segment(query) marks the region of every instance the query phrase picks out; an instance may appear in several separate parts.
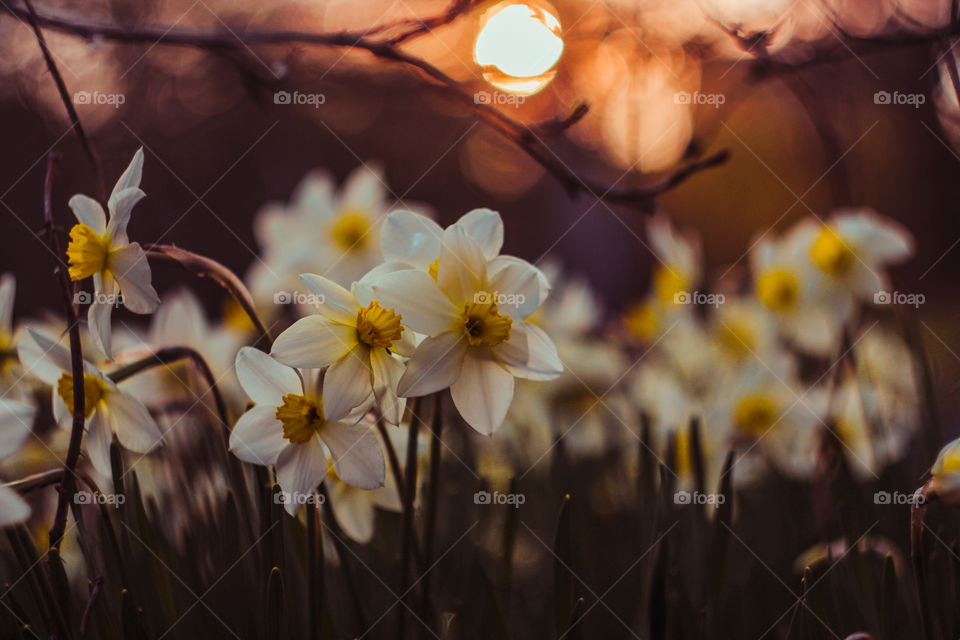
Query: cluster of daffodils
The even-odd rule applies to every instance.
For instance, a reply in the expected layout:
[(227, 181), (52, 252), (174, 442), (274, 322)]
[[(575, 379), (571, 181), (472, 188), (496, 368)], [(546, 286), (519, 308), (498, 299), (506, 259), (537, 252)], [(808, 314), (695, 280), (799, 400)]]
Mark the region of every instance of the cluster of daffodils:
[[(242, 461), (271, 468), (291, 515), (324, 484), (338, 520), (356, 541), (372, 538), (376, 509), (399, 510), (399, 494), (385, 463), (385, 448), (405, 449), (406, 422), (421, 419), (418, 398), (439, 393), (446, 420), (456, 414), (479, 435), (474, 444), (480, 471), (493, 483), (529, 473), (556, 457), (617, 460), (613, 474), (630, 474), (639, 447), (649, 447), (683, 483), (694, 474), (694, 424), (707, 472), (717, 474), (727, 451), (736, 450), (737, 480), (745, 483), (770, 471), (803, 478), (816, 470), (830, 441), (856, 478), (868, 482), (903, 455), (918, 422), (912, 353), (884, 322), (868, 322), (889, 299), (886, 268), (912, 255), (912, 242), (905, 230), (869, 211), (840, 211), (827, 220), (805, 219), (781, 237), (761, 236), (751, 247), (749, 277), (723, 278), (708, 290), (699, 241), (676, 230), (662, 214), (648, 221), (647, 236), (656, 261), (649, 294), (613, 322), (587, 281), (502, 254), (504, 226), (498, 212), (474, 208), (445, 229), (425, 214), (392, 207), (378, 171), (360, 168), (339, 191), (325, 174), (309, 173), (287, 205), (267, 205), (254, 222), (262, 250), (246, 279), (261, 314), (285, 329), (270, 343), (234, 303), (215, 321), (193, 294), (179, 288), (158, 299), (145, 253), (126, 233), (132, 209), (142, 198), (143, 153), (138, 150), (104, 207), (82, 194), (68, 201), (76, 219), (66, 253), (70, 279), (93, 291), (82, 327), (83, 381), (74, 381), (65, 323), (50, 318), (13, 325), (14, 277), (0, 279), (0, 460), (38, 436), (36, 397), (50, 397), (53, 418), (66, 432), (72, 423), (74, 390), (82, 383), (85, 462), (109, 482), (113, 443), (143, 460), (144, 491), (161, 497), (177, 483), (152, 454), (163, 445), (167, 456), (193, 456), (224, 408), (211, 395), (210, 375), (228, 415), (230, 451)], [(0, 486), (0, 526), (28, 518), (30, 508), (14, 492)], [(144, 367), (166, 347), (186, 347), (204, 359), (203, 376), (191, 360)], [(939, 492), (950, 494), (956, 456), (946, 450), (933, 470)], [(215, 490), (225, 482), (213, 472), (194, 481)], [(153, 315), (147, 328), (113, 310)], [(42, 442), (60, 460), (62, 443), (50, 448)]]
[[(488, 209), (474, 209), (446, 230), (424, 215), (405, 210), (389, 211), (378, 172), (366, 168), (355, 173), (338, 194), (329, 178), (313, 173), (305, 179), (289, 207), (267, 206), (255, 222), (264, 250), (247, 280), (261, 308), (276, 321), (292, 320), (266, 351), (249, 346), (263, 339), (233, 306), (225, 310), (222, 322), (211, 322), (199, 301), (186, 290), (170, 291), (162, 302), (153, 287), (146, 252), (126, 234), (133, 207), (146, 195), (140, 188), (144, 157), (140, 150), (115, 185), (106, 207), (82, 194), (68, 201), (76, 218), (66, 253), (70, 279), (93, 290), (75, 300), (90, 305), (81, 332), (84, 379), (75, 381), (65, 324), (55, 319), (32, 321), (14, 332), (12, 322), (13, 278), (0, 280), (0, 381), (15, 399), (0, 405), (0, 420), (17, 422), (0, 453), (3, 457), (22, 444), (33, 429), (36, 391), (48, 390), (55, 421), (67, 432), (73, 423), (75, 388), (82, 384), (85, 460), (107, 482), (111, 473), (111, 445), (136, 454), (155, 485), (145, 490), (160, 496), (176, 482), (151, 466), (150, 454), (165, 444), (169, 455), (190, 456), (216, 405), (192, 360), (151, 365), (164, 347), (186, 347), (204, 359), (231, 418), (230, 449), (240, 460), (273, 468), (288, 511), (295, 514), (324, 481), (346, 532), (360, 541), (372, 536), (374, 508), (399, 509), (397, 489), (387, 478), (384, 449), (402, 439), (401, 422), (417, 419), (407, 399), (448, 391), (453, 405), (468, 426), (489, 437), (505, 422), (518, 379), (544, 381), (559, 377), (564, 368), (556, 346), (533, 318), (550, 291), (545, 273), (519, 258), (500, 255), (504, 232), (500, 215)], [(112, 314), (119, 308), (153, 316), (148, 328)], [(15, 494), (0, 494), (11, 499), (10, 518), (21, 521), (30, 511)], [(298, 304), (286, 308), (304, 317), (291, 318), (280, 305), (291, 301), (293, 291)], [(392, 427), (377, 430), (376, 421)]]
[(912, 255), (912, 241), (905, 229), (869, 210), (840, 211), (828, 219), (804, 219), (777, 239), (765, 234), (752, 244), (749, 277), (720, 283), (713, 292), (706, 294), (697, 242), (676, 232), (663, 217), (651, 220), (648, 232), (657, 260), (651, 295), (628, 311), (624, 324), (626, 336), (637, 344), (639, 358), (628, 390), (661, 438), (661, 455), (674, 457), (668, 464), (682, 477), (690, 474), (689, 420), (700, 420), (704, 457), (715, 472), (729, 449), (737, 450), (737, 479), (747, 482), (770, 469), (800, 478), (813, 472), (821, 459), (825, 434), (832, 433), (854, 476), (864, 481), (877, 479), (882, 469), (902, 456), (918, 422), (914, 365), (909, 349), (882, 321), (864, 321), (864, 314), (877, 314), (890, 299), (886, 268)]
[(313, 490), (328, 472), (328, 454), (337, 477), (353, 487), (370, 489), (384, 485), (384, 460), (375, 434), (365, 417), (371, 411), (393, 426), (401, 423), (407, 399), (449, 390), (452, 401), (465, 422), (482, 434), (492, 435), (504, 421), (514, 395), (515, 379), (549, 380), (564, 371), (556, 347), (544, 331), (528, 320), (548, 294), (547, 278), (540, 270), (518, 258), (499, 255), (504, 229), (498, 213), (477, 208), (446, 229), (423, 216), (402, 210), (388, 214), (380, 232), (384, 261), (346, 288), (319, 274), (301, 274), (300, 279), (313, 301), (314, 313), (296, 321), (276, 338), (269, 355), (250, 349), (241, 351), (236, 365), (240, 383), (257, 406), (242, 417), (231, 439), (231, 449), (247, 462), (276, 465), (280, 487), (294, 498), (287, 507), (295, 510), (297, 496)]

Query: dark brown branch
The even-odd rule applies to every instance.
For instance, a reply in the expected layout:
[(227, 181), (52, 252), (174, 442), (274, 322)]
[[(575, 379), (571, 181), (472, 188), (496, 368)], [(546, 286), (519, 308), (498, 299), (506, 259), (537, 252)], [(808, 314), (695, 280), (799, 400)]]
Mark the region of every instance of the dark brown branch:
[(475, 0), (454, 0), (446, 11), (442, 14), (433, 18), (409, 20), (398, 26), (404, 26), (408, 28), (398, 35), (386, 40), (388, 44), (395, 46), (405, 41), (428, 33), (434, 29), (448, 24), (469, 10), (475, 4)]
[(58, 550), (65, 530), (70, 498), (74, 492), (76, 475), (75, 471), (79, 458), (84, 430), (85, 417), (83, 376), (84, 370), (78, 313), (74, 301), (74, 288), (71, 284), (60, 243), (54, 229), (52, 207), (52, 195), (53, 175), (58, 154), (52, 152), (48, 157), (44, 188), (43, 204), (45, 235), (51, 251), (59, 259), (54, 272), (58, 278), (68, 323), (73, 385), (73, 418), (70, 438), (62, 475), (62, 479), (55, 517), (49, 533), (49, 544), (51, 549)]
[[(103, 25), (75, 22), (62, 18), (38, 15), (35, 21), (44, 26), (87, 38), (97, 37), (118, 42), (177, 45), (209, 50), (235, 50), (253, 45), (301, 44), (325, 47), (362, 49), (382, 60), (392, 61), (417, 70), (444, 92), (446, 96), (472, 112), (480, 119), (523, 150), (547, 170), (572, 194), (584, 193), (614, 203), (649, 205), (656, 196), (676, 186), (698, 171), (715, 166), (727, 158), (725, 151), (686, 166), (664, 179), (650, 185), (618, 189), (579, 176), (558, 159), (538, 134), (543, 129), (562, 129), (575, 123), (584, 113), (580, 107), (571, 116), (551, 125), (528, 125), (514, 120), (491, 105), (479, 102), (454, 79), (428, 61), (405, 52), (387, 40), (377, 40), (362, 32), (309, 33), (294, 31), (246, 31), (241, 39), (231, 33), (218, 33), (189, 29)], [(0, 8), (20, 16), (24, 11), (16, 7)]]

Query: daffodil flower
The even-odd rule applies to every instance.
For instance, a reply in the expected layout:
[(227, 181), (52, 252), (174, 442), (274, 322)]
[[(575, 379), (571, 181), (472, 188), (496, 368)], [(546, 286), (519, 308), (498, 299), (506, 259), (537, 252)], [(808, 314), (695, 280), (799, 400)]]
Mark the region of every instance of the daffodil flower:
[(403, 326), (401, 315), (374, 299), (358, 300), (356, 294), (323, 277), (312, 274), (301, 274), (301, 280), (315, 297), (317, 314), (300, 319), (278, 336), (270, 353), (280, 362), (296, 368), (329, 368), (324, 375), (323, 394), (327, 401), (327, 409), (334, 414), (342, 415), (356, 408), (368, 407), (374, 397), (385, 419), (392, 424), (399, 424), (406, 402), (397, 396), (397, 385), (404, 370), (403, 364), (393, 355), (410, 356), (414, 349), (413, 333)]
[(939, 498), (951, 506), (960, 506), (960, 438), (952, 441), (943, 447), (931, 469), (931, 486)]
[[(85, 419), (87, 423), (86, 450), (93, 465), (100, 474), (111, 474), (110, 445), (114, 432), (123, 448), (139, 453), (148, 453), (163, 442), (163, 434), (143, 403), (118, 387), (92, 363), (85, 361), (83, 380)], [(53, 389), (53, 411), (55, 420), (61, 425), (69, 425), (72, 413), (74, 386), (70, 353), (68, 349), (31, 329), (27, 329), (28, 335), (22, 340), (18, 350), (20, 360), (26, 368)]]
[(92, 335), (108, 358), (112, 358), (111, 329), (111, 316), (113, 308), (121, 303), (132, 312), (140, 314), (151, 314), (159, 305), (159, 298), (151, 283), (151, 272), (145, 253), (138, 243), (128, 242), (127, 227), (133, 206), (146, 194), (139, 188), (142, 173), (143, 153), (140, 148), (116, 184), (108, 201), (109, 221), (98, 201), (80, 193), (71, 197), (69, 204), (79, 222), (71, 228), (67, 252), (70, 280), (77, 281), (92, 276), (94, 281), (94, 295), (88, 311), (88, 321)]
[(18, 398), (23, 394), (19, 384), (20, 377), (17, 373), (18, 366), (13, 318), (13, 310), (16, 286), (15, 278), (12, 273), (5, 273), (0, 278), (0, 397), (11, 397)]
[(341, 285), (348, 286), (383, 261), (380, 236), (384, 216), (390, 208), (380, 168), (364, 164), (347, 177), (339, 191), (330, 175), (320, 170), (311, 171), (301, 181), (288, 204), (271, 202), (258, 213), (254, 223), (257, 240), (263, 250), (263, 257), (252, 266), (249, 278), (254, 296), (257, 300), (272, 301), (276, 292), (296, 289), (298, 275), (305, 272), (320, 273)]
[(651, 244), (651, 248), (657, 260), (653, 275), (653, 293), (658, 301), (669, 308), (675, 305), (682, 305), (678, 310), (691, 309), (683, 294), (691, 294), (700, 281), (701, 248), (698, 242), (691, 238), (683, 237), (675, 231), (666, 216), (653, 216), (647, 224), (647, 233)]
[(765, 311), (774, 319), (778, 332), (797, 347), (813, 355), (825, 357), (835, 354), (839, 346), (842, 327), (850, 312), (849, 304), (827, 296), (812, 273), (812, 267), (807, 256), (807, 246), (798, 235), (790, 235), (782, 241), (763, 239), (756, 244), (751, 254), (752, 266), (755, 282), (755, 297)]
[(250, 347), (243, 347), (236, 356), (236, 372), (241, 385), (255, 405), (238, 420), (230, 436), (230, 450), (243, 461), (260, 465), (275, 465), (279, 484), (285, 495), (285, 507), (291, 515), (310, 497), (328, 473), (328, 451), (338, 478), (356, 488), (373, 489), (383, 486), (385, 479), (385, 461), (375, 431), (369, 424), (359, 422), (364, 413), (338, 403), (339, 409), (335, 412), (327, 406), (318, 386), (316, 370), (302, 372), (303, 378), (295, 370), (280, 363), (265, 353)]
[(421, 396), (450, 387), (454, 403), (463, 417), (477, 431), (490, 436), (503, 421), (514, 393), (514, 377), (542, 380), (556, 378), (563, 370), (555, 345), (544, 331), (525, 320), (539, 307), (545, 295), (541, 272), (525, 261), (507, 256), (489, 258), (479, 243), (460, 226), (453, 225), (444, 231), (435, 279), (427, 272), (415, 268), (382, 275), (371, 287), (382, 305), (396, 309), (410, 328), (428, 336), (417, 348), (397, 386), (400, 396)]
[(784, 353), (780, 359), (743, 365), (721, 385), (709, 406), (705, 418), (705, 429), (712, 431), (730, 445), (743, 451), (737, 462), (737, 479), (747, 483), (755, 479), (760, 471), (771, 464), (783, 472), (796, 477), (804, 477), (813, 471), (824, 416), (827, 411), (828, 400), (826, 392), (820, 388), (806, 390), (796, 381), (795, 361)]
[(808, 219), (800, 223), (790, 232), (788, 240), (805, 249), (819, 283), (829, 295), (839, 298), (842, 305), (851, 305), (854, 297), (872, 303), (877, 295), (889, 290), (890, 286), (885, 270), (888, 265), (903, 261), (913, 253), (913, 242), (909, 232), (892, 220), (881, 217), (871, 210), (845, 210), (838, 212), (825, 223)]
[[(35, 406), (11, 400), (0, 399), (0, 460), (7, 458), (19, 450), (30, 433), (36, 411)], [(29, 505), (13, 490), (7, 487), (0, 486), (0, 528), (20, 523), (28, 519), (31, 512)]]

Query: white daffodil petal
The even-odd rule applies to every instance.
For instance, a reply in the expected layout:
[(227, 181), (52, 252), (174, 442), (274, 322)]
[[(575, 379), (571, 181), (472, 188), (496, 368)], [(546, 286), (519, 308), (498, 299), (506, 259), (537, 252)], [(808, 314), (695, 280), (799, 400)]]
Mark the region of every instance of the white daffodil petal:
[(432, 262), (439, 257), (443, 230), (438, 224), (426, 217), (410, 211), (401, 210), (392, 212), (387, 216), (381, 231), (381, 247), (386, 262), (395, 261), (426, 271)]
[(280, 334), (272, 345), (271, 355), (279, 361), (291, 366), (309, 368), (321, 368), (327, 366), (341, 358), (358, 344), (356, 327), (333, 322), (319, 315), (313, 315), (300, 319)]
[(8, 457), (20, 448), (31, 430), (36, 411), (34, 406), (10, 400), (0, 399), (0, 460)]
[(337, 483), (330, 483), (329, 490), (331, 499), (330, 506), (333, 510), (338, 522), (349, 537), (358, 543), (365, 544), (371, 540), (374, 532), (375, 512), (373, 501), (369, 499), (366, 491), (354, 488), (342, 482)]
[(88, 310), (88, 328), (98, 348), (111, 360), (113, 359), (111, 317), (115, 304), (116, 297), (120, 290), (118, 283), (110, 274), (94, 274), (95, 286), (95, 295)]
[(71, 370), (71, 360), (69, 351), (63, 346), (43, 335), (38, 333), (33, 328), (28, 328), (26, 337), (18, 343), (18, 358), (27, 372), (49, 385), (55, 386), (62, 373)]
[(338, 422), (327, 422), (321, 429), (320, 436), (330, 451), (334, 467), (340, 479), (353, 486), (362, 489), (373, 489), (383, 486), (385, 479), (385, 463), (382, 450), (374, 430), (368, 425), (350, 425)]
[(31, 510), (27, 502), (14, 490), (0, 485), (0, 527), (6, 527), (21, 523), (27, 520), (30, 516)]
[(313, 295), (317, 296), (318, 300), (314, 306), (320, 315), (342, 324), (355, 324), (360, 307), (352, 293), (348, 290), (325, 277), (314, 274), (300, 274), (299, 278)]
[(492, 349), (495, 358), (517, 377), (534, 380), (550, 380), (560, 375), (564, 368), (554, 344), (547, 334), (540, 328), (530, 323), (522, 322), (513, 325), (510, 339)]
[(463, 215), (455, 224), (463, 229), (477, 244), (487, 260), (492, 260), (498, 255), (502, 247), (504, 236), (503, 222), (498, 212), (485, 208), (477, 208)]
[(242, 388), (254, 403), (275, 408), (283, 404), (282, 396), (289, 394), (303, 394), (300, 378), (294, 370), (253, 347), (245, 346), (238, 351), (235, 361), (235, 367), (238, 380)]
[(199, 349), (209, 347), (208, 341), (210, 332), (202, 306), (196, 296), (187, 289), (179, 289), (172, 294), (167, 294), (157, 310), (151, 323), (150, 344), (156, 347), (165, 346), (187, 345)]
[(405, 370), (404, 365), (384, 349), (376, 348), (370, 351), (374, 393), (382, 415), (387, 422), (393, 425), (398, 425), (402, 417), (405, 406), (405, 400), (397, 396), (398, 383)]
[[(121, 445), (128, 450), (140, 453), (147, 453), (163, 443), (163, 434), (145, 406), (137, 399), (122, 391), (115, 389), (108, 393), (106, 400), (108, 418), (111, 430), (115, 432)], [(98, 413), (102, 411), (102, 407), (98, 407)]]
[(363, 344), (359, 344), (331, 365), (324, 376), (323, 387), (323, 401), (325, 418), (330, 421), (339, 420), (353, 409), (369, 402), (373, 393), (370, 366), (370, 348)]
[(113, 194), (108, 202), (108, 209), (110, 213), (110, 218), (107, 224), (107, 231), (112, 242), (117, 245), (128, 244), (127, 228), (133, 208), (146, 194), (138, 188), (130, 188)]
[(451, 387), (452, 399), (460, 414), (469, 425), (482, 434), (489, 436), (502, 424), (513, 397), (514, 387), (514, 378), (507, 370), (490, 357), (474, 352), (468, 352), (463, 364), (459, 378)]
[(286, 493), (285, 507), (289, 514), (294, 515), (307, 496), (312, 496), (317, 487), (325, 479), (328, 463), (324, 449), (318, 438), (314, 437), (302, 444), (290, 444), (279, 453), (276, 464), (277, 480), (282, 490)]
[(86, 195), (76, 194), (69, 200), (68, 205), (74, 213), (79, 222), (88, 226), (99, 234), (105, 234), (107, 223), (106, 216), (100, 204), (95, 200)]
[(358, 281), (354, 282), (351, 288), (351, 292), (361, 306), (367, 307), (373, 299), (378, 299), (372, 287), (384, 275), (398, 271), (406, 270), (410, 269), (410, 265), (403, 263), (394, 261), (392, 262), (386, 262), (375, 267), (369, 271)]
[(390, 273), (379, 279), (372, 287), (375, 294), (384, 308), (392, 308), (401, 314), (404, 325), (415, 331), (429, 335), (435, 335), (449, 330), (458, 318), (460, 311), (441, 291), (434, 280), (424, 271), (410, 269)]
[(423, 396), (449, 387), (458, 379), (463, 361), (467, 351), (468, 343), (462, 332), (447, 332), (426, 339), (421, 343), (406, 365), (406, 369), (398, 384), (398, 394), (403, 397)]
[(144, 154), (141, 146), (135, 153), (130, 163), (118, 180), (114, 187), (111, 196), (115, 195), (127, 189), (139, 187), (142, 177), (142, 171), (144, 160)]
[(353, 208), (376, 215), (382, 210), (385, 186), (381, 177), (382, 171), (376, 164), (365, 164), (355, 169), (346, 179), (341, 190), (341, 209)]
[(541, 285), (546, 279), (539, 269), (523, 260), (506, 256), (500, 256), (490, 266), (490, 285), (491, 293), (496, 295), (499, 311), (508, 315), (515, 320), (524, 320), (539, 307), (546, 294)]
[(112, 437), (108, 416), (101, 406), (94, 411), (87, 423), (87, 432), (85, 440), (86, 452), (92, 464), (97, 472), (105, 476), (111, 476), (110, 449)]
[(110, 269), (117, 281), (123, 298), (123, 305), (132, 312), (140, 314), (146, 314), (153, 313), (161, 301), (151, 283), (151, 270), (145, 253), (138, 243), (132, 243), (110, 253), (109, 259)]
[(256, 406), (245, 413), (238, 419), (230, 435), (229, 446), (232, 453), (245, 462), (265, 466), (271, 464), (275, 464), (280, 453), (288, 443), (284, 438), (282, 426), (276, 416), (276, 406)]
[(481, 291), (486, 280), (486, 260), (478, 244), (460, 227), (452, 224), (444, 233), (437, 275), (437, 284), (446, 297), (457, 304), (473, 302), (475, 294)]

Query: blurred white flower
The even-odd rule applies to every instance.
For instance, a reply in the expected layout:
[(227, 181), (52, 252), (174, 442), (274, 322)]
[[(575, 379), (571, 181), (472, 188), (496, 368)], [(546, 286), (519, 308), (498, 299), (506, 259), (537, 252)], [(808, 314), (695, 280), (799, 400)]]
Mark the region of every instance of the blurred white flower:
[(266, 354), (251, 347), (243, 347), (236, 356), (236, 370), (241, 386), (256, 405), (240, 417), (230, 435), (230, 449), (240, 460), (257, 465), (275, 465), (279, 484), (285, 495), (285, 508), (291, 514), (312, 497), (317, 487), (326, 477), (328, 466), (327, 449), (338, 477), (345, 482), (360, 489), (374, 489), (384, 485), (385, 477), (384, 457), (374, 430), (369, 424), (359, 422), (364, 411), (352, 411), (341, 402), (337, 414), (329, 411), (320, 392), (316, 371), (299, 372), (278, 362)]
[(121, 303), (132, 312), (140, 314), (151, 314), (159, 305), (159, 298), (151, 283), (151, 273), (147, 257), (138, 243), (128, 242), (127, 227), (133, 207), (146, 194), (139, 189), (144, 158), (142, 149), (138, 149), (133, 159), (116, 184), (108, 201), (109, 221), (99, 202), (85, 195), (77, 194), (70, 199), (69, 204), (79, 222), (71, 228), (67, 251), (70, 280), (77, 281), (92, 276), (94, 280), (94, 294), (88, 312), (88, 323), (95, 341), (108, 358), (112, 359), (111, 328), (111, 316), (113, 308)]
[(338, 194), (332, 178), (325, 171), (315, 170), (306, 175), (296, 189), (289, 205), (273, 203), (264, 207), (255, 218), (255, 234), (263, 252), (261, 259), (254, 263), (249, 278), (254, 296), (259, 300), (270, 301), (277, 292), (296, 289), (300, 273), (318, 273), (343, 286), (348, 286), (383, 261), (380, 238), (382, 220), (391, 205), (386, 201), (386, 190), (379, 167), (364, 165), (349, 174)]
[(773, 319), (780, 334), (801, 350), (820, 357), (835, 356), (839, 346), (842, 327), (850, 306), (844, 301), (826, 296), (809, 259), (809, 245), (801, 234), (794, 233), (779, 241), (764, 238), (757, 242), (751, 253), (755, 297)]
[(18, 336), (13, 324), (13, 312), (16, 288), (16, 281), (13, 273), (5, 273), (0, 276), (0, 397), (5, 398), (18, 399), (27, 395), (24, 388), (20, 383), (23, 376), (16, 353), (16, 345)]
[[(136, 343), (116, 353), (117, 363), (126, 363), (152, 356), (156, 350), (169, 347), (188, 347), (199, 353), (210, 368), (217, 387), (229, 405), (241, 411), (245, 400), (236, 380), (233, 365), (237, 351), (243, 345), (243, 339), (237, 332), (209, 322), (199, 301), (193, 293), (185, 289), (179, 289), (167, 295), (153, 316), (147, 336), (136, 336)], [(122, 389), (144, 400), (151, 409), (159, 412), (161, 420), (169, 414), (171, 426), (163, 431), (170, 432), (174, 443), (191, 444), (203, 433), (185, 416), (186, 410), (199, 407), (206, 417), (212, 409), (204, 401), (213, 401), (206, 392), (209, 383), (197, 373), (195, 365), (189, 361), (184, 360), (148, 369), (118, 384)]]
[[(163, 443), (163, 434), (143, 403), (132, 395), (120, 389), (92, 363), (85, 360), (83, 382), (85, 419), (88, 425), (85, 439), (86, 451), (97, 472), (107, 476), (111, 474), (110, 446), (114, 432), (122, 447), (138, 453), (146, 453)], [(28, 328), (28, 335), (20, 342), (18, 353), (24, 367), (53, 389), (53, 416), (59, 425), (71, 427), (74, 386), (70, 353), (67, 349), (33, 330)]]
[[(11, 400), (0, 399), (0, 460), (7, 458), (18, 451), (24, 443), (31, 431), (36, 411), (35, 406)], [(0, 527), (5, 527), (25, 521), (30, 515), (30, 507), (15, 491), (7, 487), (0, 485)]]
[(490, 436), (504, 419), (514, 393), (514, 377), (543, 380), (557, 377), (563, 369), (553, 342), (543, 331), (525, 320), (539, 307), (546, 294), (543, 274), (527, 262), (510, 256), (498, 256), (502, 238), (502, 223), (497, 215), (495, 229), (482, 245), (461, 226), (453, 225), (443, 233), (435, 278), (418, 268), (385, 273), (372, 284), (373, 291), (382, 304), (400, 311), (407, 326), (429, 337), (417, 347), (398, 386), (400, 396), (421, 396), (450, 387), (454, 403), (465, 420), (479, 432)]
[(315, 307), (317, 314), (300, 319), (278, 336), (272, 346), (271, 355), (279, 361), (293, 367), (318, 369), (328, 367), (323, 380), (323, 394), (328, 412), (340, 415), (356, 408), (367, 408), (374, 398), (386, 421), (395, 425), (399, 424), (406, 401), (397, 396), (397, 385), (404, 371), (403, 363), (394, 355), (411, 356), (414, 350), (413, 334), (402, 323), (402, 316), (390, 308), (384, 308), (375, 298), (358, 301), (355, 287), (353, 293), (324, 277), (312, 274), (302, 274), (300, 278), (317, 300)]
[(885, 272), (886, 266), (903, 261), (913, 253), (913, 241), (909, 233), (894, 221), (881, 217), (871, 210), (844, 210), (836, 213), (825, 224), (809, 218), (797, 224), (785, 242), (804, 248), (813, 267), (814, 286), (822, 290), (822, 295), (832, 299), (830, 303), (845, 319), (851, 313), (855, 298), (872, 303), (877, 295), (891, 288)]
[(788, 476), (804, 477), (813, 471), (827, 408), (827, 394), (820, 388), (804, 390), (796, 379), (795, 365), (789, 357), (767, 363), (751, 363), (740, 368), (736, 374), (725, 381), (707, 410), (704, 427), (738, 451), (736, 479), (750, 484), (769, 465)]

